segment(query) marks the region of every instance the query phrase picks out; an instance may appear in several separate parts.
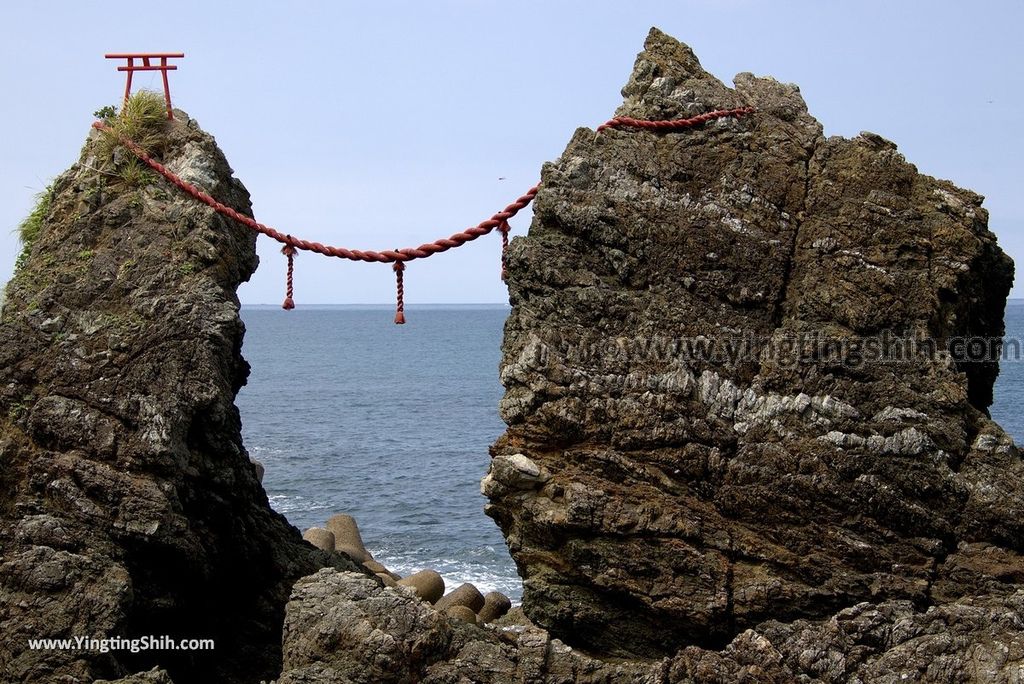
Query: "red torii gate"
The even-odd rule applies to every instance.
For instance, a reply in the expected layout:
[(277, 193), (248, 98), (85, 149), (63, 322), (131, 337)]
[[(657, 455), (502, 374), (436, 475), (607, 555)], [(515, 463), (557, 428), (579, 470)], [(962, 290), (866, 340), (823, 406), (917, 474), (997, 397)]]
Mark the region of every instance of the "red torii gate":
[[(185, 53), (109, 53), (104, 56), (108, 59), (127, 59), (127, 65), (117, 67), (118, 71), (128, 72), (124, 96), (124, 104), (128, 101), (131, 91), (133, 72), (138, 71), (161, 71), (168, 116), (168, 120), (173, 118), (167, 71), (178, 69), (176, 65), (169, 65), (167, 60), (173, 58), (183, 58)], [(152, 59), (160, 59), (160, 64), (151, 64)], [(142, 65), (135, 65), (136, 59), (142, 59)]]

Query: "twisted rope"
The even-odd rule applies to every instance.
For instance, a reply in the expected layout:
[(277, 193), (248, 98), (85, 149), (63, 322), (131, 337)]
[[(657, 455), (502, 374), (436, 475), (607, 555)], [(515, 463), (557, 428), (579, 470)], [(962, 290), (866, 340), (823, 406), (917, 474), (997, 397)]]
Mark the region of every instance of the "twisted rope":
[(115, 136), (121, 144), (132, 152), (144, 163), (182, 191), (209, 206), (217, 212), (243, 224), (280, 243), (291, 246), (299, 250), (315, 252), (327, 256), (355, 261), (388, 263), (425, 258), (469, 242), (489, 233), (528, 205), (537, 194), (538, 186), (532, 187), (523, 195), (488, 219), (453, 235), (414, 247), (380, 251), (349, 249), (296, 238), (282, 233), (234, 210), (182, 179), (153, 159), (133, 141), (118, 134), (102, 122), (93, 122), (93, 127)]

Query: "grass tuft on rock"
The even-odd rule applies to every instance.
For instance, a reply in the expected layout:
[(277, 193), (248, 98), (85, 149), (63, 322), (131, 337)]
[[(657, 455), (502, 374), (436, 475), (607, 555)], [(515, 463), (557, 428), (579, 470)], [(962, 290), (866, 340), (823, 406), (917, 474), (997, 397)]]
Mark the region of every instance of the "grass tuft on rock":
[(20, 223), (17, 229), (19, 239), (22, 245), (22, 250), (15, 263), (15, 271), (20, 270), (27, 258), (33, 244), (41, 231), (42, 225), (49, 211), (52, 204), (54, 193), (53, 182), (41, 192), (37, 194), (35, 206), (28, 216)]
[(149, 154), (157, 154), (162, 150), (166, 140), (166, 129), (168, 124), (166, 104), (162, 94), (141, 89), (130, 96), (119, 114), (113, 115), (113, 108), (105, 108), (96, 113), (104, 115), (104, 122), (110, 127), (111, 131), (104, 131), (99, 151), (100, 157), (114, 160), (115, 174), (126, 187), (138, 187), (148, 184), (154, 177), (132, 152), (122, 147), (119, 138), (129, 138)]

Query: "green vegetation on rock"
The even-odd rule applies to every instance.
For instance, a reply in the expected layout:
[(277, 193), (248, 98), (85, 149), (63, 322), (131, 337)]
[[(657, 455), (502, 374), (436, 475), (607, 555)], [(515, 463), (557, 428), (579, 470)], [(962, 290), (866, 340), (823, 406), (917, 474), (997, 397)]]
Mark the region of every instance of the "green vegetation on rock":
[(36, 205), (30, 213), (19, 225), (17, 229), (22, 246), (22, 250), (15, 263), (15, 271), (19, 270), (27, 258), (33, 244), (40, 232), (42, 224), (50, 209), (54, 193), (52, 183), (37, 195)]
[(166, 105), (162, 95), (152, 91), (140, 90), (129, 97), (120, 113), (115, 115), (116, 110), (112, 107), (104, 107), (96, 112), (110, 128), (104, 133), (99, 150), (100, 157), (113, 159), (116, 167), (115, 174), (126, 187), (140, 187), (148, 184), (154, 178), (146, 166), (130, 151), (123, 148), (119, 139), (124, 138), (130, 139), (149, 154), (160, 153), (165, 143), (166, 137), (167, 115)]

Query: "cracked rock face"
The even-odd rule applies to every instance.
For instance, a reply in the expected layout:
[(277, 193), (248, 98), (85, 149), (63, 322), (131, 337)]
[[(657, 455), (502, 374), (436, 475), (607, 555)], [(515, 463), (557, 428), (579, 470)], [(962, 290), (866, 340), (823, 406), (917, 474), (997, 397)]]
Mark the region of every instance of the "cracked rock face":
[[(127, 681), (231, 682), (252, 682), (275, 675), (280, 665), (281, 620), (292, 581), (333, 561), (301, 540), (298, 532), (271, 509), (241, 442), (239, 415), (232, 401), (249, 373), (240, 353), (243, 332), (235, 290), (256, 269), (255, 236), (153, 178), (136, 187), (125, 187), (99, 152), (95, 131), (74, 166), (56, 180), (50, 212), (25, 264), (8, 286), (0, 327), (0, 678), (4, 682), (94, 681), (152, 670)], [(181, 112), (167, 134), (164, 164), (243, 213), (250, 213), (249, 195), (235, 178), (212, 138)], [(28, 650), (27, 638), (150, 636), (215, 639), (213, 652)]]
[[(686, 646), (719, 648), (763, 622), (827, 621), (856, 605), (894, 602), (908, 614), (980, 596), (994, 606), (1019, 588), (1024, 572), (1024, 467), (1015, 444), (987, 415), (997, 363), (964, 361), (949, 354), (960, 336), (998, 337), (1014, 268), (987, 227), (981, 196), (918, 173), (888, 141), (868, 132), (854, 139), (826, 138), (794, 86), (741, 73), (730, 89), (703, 70), (690, 49), (654, 29), (626, 87), (619, 114), (652, 120), (753, 104), (757, 114), (663, 135), (637, 130), (577, 131), (560, 159), (545, 166), (529, 236), (513, 240), (508, 257), (511, 311), (503, 344), (501, 412), (509, 428), (493, 447), (494, 466), (482, 486), (524, 580), (524, 611), (568, 644), (615, 656), (660, 656)], [(895, 343), (921, 342), (915, 353), (897, 359)]]

